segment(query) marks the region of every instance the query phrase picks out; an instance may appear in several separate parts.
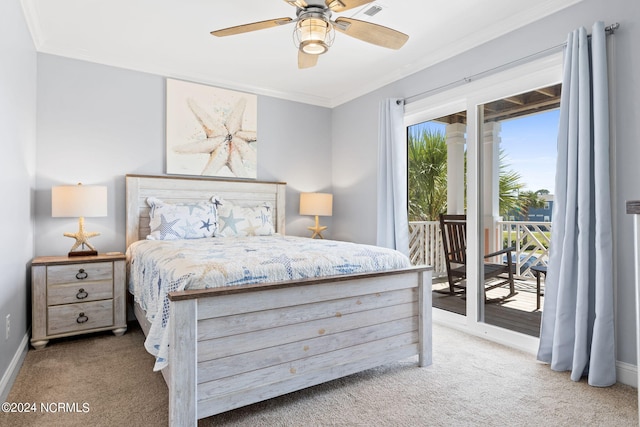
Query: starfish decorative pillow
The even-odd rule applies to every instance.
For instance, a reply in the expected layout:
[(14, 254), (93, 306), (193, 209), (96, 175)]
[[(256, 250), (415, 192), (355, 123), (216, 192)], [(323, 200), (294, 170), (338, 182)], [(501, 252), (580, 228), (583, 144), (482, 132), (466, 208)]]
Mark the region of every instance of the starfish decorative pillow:
[(262, 236), (271, 235), (275, 232), (272, 220), (272, 208), (269, 203), (253, 206), (239, 206), (227, 201), (214, 198), (214, 201), (217, 206), (219, 224), (219, 228), (216, 232), (216, 236), (224, 237), (239, 236)]
[(150, 208), (150, 228), (151, 232), (146, 238), (150, 240), (165, 240), (196, 239), (213, 237), (218, 227), (216, 205), (212, 202), (178, 203), (177, 204), (167, 203), (155, 197), (149, 197), (146, 201)]

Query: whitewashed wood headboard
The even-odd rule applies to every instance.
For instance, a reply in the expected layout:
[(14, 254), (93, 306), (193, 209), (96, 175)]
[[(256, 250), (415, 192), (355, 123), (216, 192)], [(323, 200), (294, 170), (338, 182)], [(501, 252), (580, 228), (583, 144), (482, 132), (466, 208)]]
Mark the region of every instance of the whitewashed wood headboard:
[(273, 222), (276, 232), (285, 235), (285, 197), (286, 183), (276, 182), (245, 180), (216, 179), (163, 176), (133, 175), (126, 175), (126, 247), (136, 241), (144, 239), (150, 234), (149, 221), (149, 207), (146, 202), (147, 198), (153, 196), (170, 203), (180, 203), (196, 201), (208, 201), (214, 195), (237, 204), (247, 205), (268, 202), (272, 205)]

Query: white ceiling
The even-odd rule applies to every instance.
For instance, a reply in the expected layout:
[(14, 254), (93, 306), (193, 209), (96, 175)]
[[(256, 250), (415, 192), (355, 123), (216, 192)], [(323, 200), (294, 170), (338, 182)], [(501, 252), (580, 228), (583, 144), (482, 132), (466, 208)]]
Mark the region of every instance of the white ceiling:
[[(332, 16), (352, 17), (393, 28), (409, 35), (409, 41), (398, 51), (375, 46), (337, 32), (334, 43), (329, 52), (321, 56), (316, 67), (302, 70), (297, 68), (297, 52), (293, 42), (293, 24), (222, 38), (212, 37), (209, 31), (262, 20), (295, 16), (295, 8), (279, 0), (21, 0), (37, 51), (218, 86), (329, 107), (333, 107), (502, 35), (580, 1), (575, 0), (382, 0)], [(374, 3), (384, 9), (372, 18), (363, 14)], [(306, 0), (310, 5), (318, 0)]]

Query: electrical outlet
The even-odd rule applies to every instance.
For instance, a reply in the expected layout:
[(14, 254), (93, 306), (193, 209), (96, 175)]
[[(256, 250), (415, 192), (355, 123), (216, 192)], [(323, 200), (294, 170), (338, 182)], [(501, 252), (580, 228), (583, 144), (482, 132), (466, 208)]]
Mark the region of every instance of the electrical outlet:
[(8, 340), (10, 336), (10, 314), (7, 314), (6, 317), (6, 327), (5, 340)]

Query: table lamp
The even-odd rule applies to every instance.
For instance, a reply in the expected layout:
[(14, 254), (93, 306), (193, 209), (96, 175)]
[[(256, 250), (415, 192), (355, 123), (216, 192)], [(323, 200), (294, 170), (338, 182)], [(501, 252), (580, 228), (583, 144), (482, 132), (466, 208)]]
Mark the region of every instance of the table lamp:
[(102, 217), (107, 216), (107, 186), (85, 186), (80, 183), (77, 185), (58, 186), (52, 187), (52, 217), (79, 217), (79, 227), (77, 233), (64, 233), (64, 236), (74, 238), (76, 241), (68, 254), (70, 256), (90, 256), (97, 255), (97, 251), (88, 241), (89, 238), (100, 235), (98, 232), (86, 232), (84, 228), (84, 217)]
[(300, 215), (315, 215), (315, 226), (307, 228), (313, 232), (311, 238), (317, 237), (323, 239), (321, 232), (328, 228), (327, 227), (319, 225), (319, 216), (332, 216), (332, 194), (326, 193), (300, 193)]

